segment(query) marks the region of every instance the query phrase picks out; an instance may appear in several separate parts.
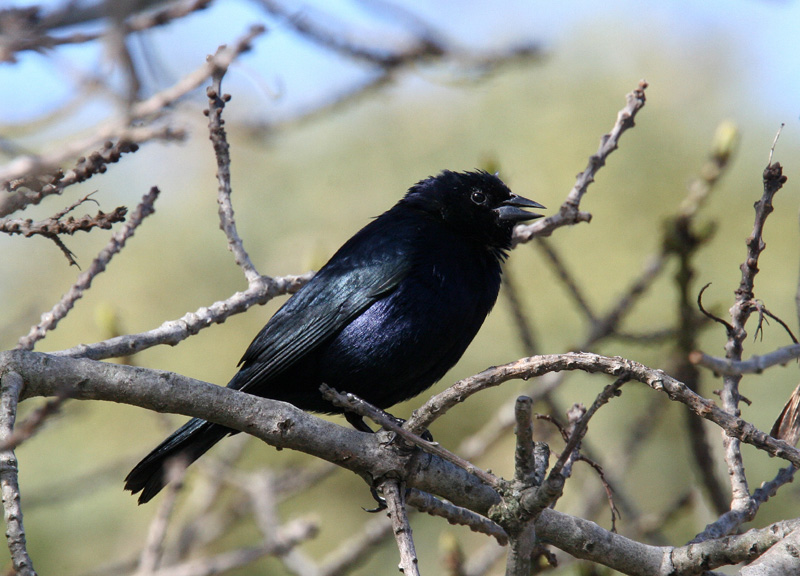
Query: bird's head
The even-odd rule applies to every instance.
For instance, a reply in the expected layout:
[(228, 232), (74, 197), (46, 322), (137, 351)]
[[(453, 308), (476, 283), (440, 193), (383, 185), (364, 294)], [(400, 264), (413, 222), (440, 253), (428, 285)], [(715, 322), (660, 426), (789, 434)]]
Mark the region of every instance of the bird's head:
[(454, 172), (446, 170), (437, 175), (419, 182), (409, 190), (402, 202), (408, 206), (424, 211), (467, 236), (493, 248), (502, 250), (510, 247), (512, 230), (517, 223), (542, 217), (543, 215), (526, 211), (525, 208), (545, 208), (541, 204), (514, 194), (497, 176), (481, 170), (472, 172)]

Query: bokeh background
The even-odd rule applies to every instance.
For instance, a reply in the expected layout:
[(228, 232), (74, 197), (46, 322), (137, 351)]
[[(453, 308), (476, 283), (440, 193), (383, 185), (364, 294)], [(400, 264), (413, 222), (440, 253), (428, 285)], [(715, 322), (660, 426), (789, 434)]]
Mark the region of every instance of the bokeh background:
[[(799, 125), (800, 103), (800, 3), (787, 1), (637, 2), (403, 2), (464, 53), (488, 53), (524, 43), (540, 45), (541, 54), (484, 74), (455, 65), (420, 65), (403, 71), (392, 84), (331, 112), (297, 123), (296, 116), (370, 78), (370, 68), (323, 51), (266, 14), (255, 1), (217, 0), (204, 12), (137, 36), (131, 46), (145, 73), (144, 95), (160, 90), (195, 68), (220, 44), (231, 42), (255, 22), (270, 29), (230, 71), (223, 87), (234, 97), (225, 112), (232, 151), (235, 216), (247, 250), (263, 275), (299, 274), (319, 267), (348, 236), (393, 204), (411, 184), (442, 169), (469, 169), (495, 164), (511, 189), (556, 210), (638, 80), (648, 80), (647, 105), (589, 191), (582, 207), (593, 214), (593, 222), (557, 231), (552, 241), (596, 308), (605, 311), (660, 246), (663, 219), (674, 212), (708, 153), (716, 127), (726, 119), (738, 125), (741, 139), (732, 164), (699, 219), (717, 224), (715, 237), (697, 258), (696, 290), (711, 281), (705, 303), (723, 316), (732, 303), (764, 169), (776, 131), (785, 124), (774, 154), (790, 177), (768, 222), (755, 295), (797, 331)], [(126, 332), (142, 332), (246, 288), (217, 224), (215, 164), (202, 113), (206, 101), (200, 90), (175, 110), (175, 123), (189, 127), (190, 137), (182, 144), (147, 144), (104, 174), (24, 212), (26, 217), (43, 218), (92, 190), (105, 211), (122, 204), (133, 207), (153, 184), (163, 191), (156, 210), (58, 329), (36, 347), (44, 352), (109, 338), (109, 316)], [(41, 574), (78, 574), (139, 553), (155, 506), (138, 507), (121, 486), (128, 469), (183, 418), (165, 418), (126, 406), (72, 402), (17, 452), (29, 549)], [(21, 150), (50, 150), (118, 111), (114, 99), (101, 90), (85, 93), (85, 82), (98, 75), (119, 89), (122, 77), (106, 59), (102, 42), (24, 55), (0, 67), (0, 137)], [(9, 349), (73, 283), (78, 272), (48, 240), (0, 236), (0, 347)], [(539, 252), (530, 245), (514, 249), (508, 264), (543, 353), (565, 352), (584, 338), (586, 323)], [(280, 301), (212, 327), (175, 347), (155, 347), (136, 356), (134, 362), (224, 385), (246, 346)], [(696, 481), (687, 453), (681, 408), (673, 405), (619, 486), (656, 518)], [(313, 556), (329, 549), (333, 540), (363, 524), (371, 499), (362, 481), (343, 472), (280, 507), (285, 518), (313, 512), (321, 519), (321, 536), (303, 547)], [(503, 298), (464, 358), (432, 392), (474, 372), (527, 355), (513, 327), (507, 301)], [(634, 420), (655, 393), (630, 383), (622, 396), (593, 419), (587, 441), (610, 469)], [(367, 2), (292, 3), (298, 13), (329, 16), (367, 40), (403, 39), (404, 28)], [(745, 379), (741, 391), (753, 401), (743, 416), (768, 430), (797, 381), (797, 366), (792, 365)], [(464, 404), (436, 423), (432, 432), (445, 446), (454, 446), (524, 385), (511, 383)], [(675, 323), (674, 269), (670, 267), (625, 322), (626, 329), (641, 334)], [(440, 520), (417, 516), (412, 520), (422, 567), (437, 573), (441, 533), (453, 534), (468, 550), (484, 539)], [(671, 346), (615, 339), (591, 350), (631, 358), (655, 367), (667, 366)], [(682, 544), (714, 519), (700, 498), (665, 529), (671, 544)], [(252, 441), (242, 467), (305, 465), (311, 459)], [(590, 403), (606, 380), (575, 375), (558, 392), (563, 404)], [(797, 488), (790, 486), (762, 509), (753, 526), (798, 515)], [(107, 242), (108, 234), (94, 233), (66, 240), (84, 268)], [(509, 438), (478, 464), (508, 477), (513, 471), (513, 441)], [(772, 477), (780, 464), (745, 448), (751, 488)], [(558, 508), (578, 507), (585, 484), (597, 485), (597, 476), (578, 468)], [(774, 322), (745, 352), (760, 355), (791, 341)], [(396, 552), (390, 541), (358, 574), (395, 574)], [(723, 356), (724, 331), (711, 326), (701, 334), (705, 352)], [(246, 521), (221, 545), (259, 539), (254, 523)], [(266, 559), (237, 574), (281, 574), (279, 563)], [(393, 410), (406, 417), (428, 394)], [(706, 374), (702, 393), (709, 397), (720, 382)], [(719, 455), (718, 433), (710, 435)], [(597, 521), (609, 525), (607, 511)]]

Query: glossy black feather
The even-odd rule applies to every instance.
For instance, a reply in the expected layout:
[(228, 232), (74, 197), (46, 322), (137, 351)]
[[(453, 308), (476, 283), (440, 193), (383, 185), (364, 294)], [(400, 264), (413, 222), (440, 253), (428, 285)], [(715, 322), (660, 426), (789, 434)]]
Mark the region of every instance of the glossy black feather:
[[(285, 303), (255, 338), (240, 361), (240, 370), (227, 386), (252, 394), (285, 401), (309, 411), (328, 413), (342, 412), (323, 399), (318, 389), (323, 382), (335, 388), (351, 392), (384, 409), (416, 395), (434, 384), (459, 360), (496, 301), (500, 284), (500, 265), (510, 244), (513, 226), (520, 221), (539, 217), (522, 209), (542, 206), (512, 194), (496, 176), (483, 172), (456, 173), (447, 171), (416, 184), (394, 207), (367, 225), (344, 244), (312, 280)], [(126, 489), (141, 493), (140, 504), (149, 500), (164, 486), (164, 461), (180, 453), (192, 462), (232, 430), (194, 418), (168, 438), (132, 470), (126, 480)]]

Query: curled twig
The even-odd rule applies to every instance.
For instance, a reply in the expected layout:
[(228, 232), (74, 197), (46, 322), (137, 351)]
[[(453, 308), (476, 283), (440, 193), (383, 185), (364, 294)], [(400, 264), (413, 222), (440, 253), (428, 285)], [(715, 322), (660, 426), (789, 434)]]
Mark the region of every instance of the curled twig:
[(649, 368), (635, 361), (618, 357), (606, 357), (590, 353), (573, 353), (536, 356), (488, 369), (476, 375), (460, 381), (430, 399), (419, 409), (415, 411), (405, 425), (406, 429), (413, 431), (425, 429), (438, 417), (481, 390), (499, 385), (511, 379), (527, 379), (555, 371), (578, 370), (590, 373), (604, 373), (616, 376), (629, 375), (630, 379), (644, 383), (653, 389), (667, 394), (671, 400), (684, 404), (697, 415), (717, 424), (725, 431), (727, 436), (739, 439), (770, 454), (800, 465), (800, 451), (784, 442), (774, 439), (748, 422), (719, 408), (716, 403), (695, 393), (684, 384), (662, 371)]
[(708, 311), (704, 306), (702, 302), (702, 298), (704, 293), (711, 283), (707, 283), (699, 292), (697, 298), (697, 304), (700, 311), (703, 315), (712, 320), (725, 326), (726, 332), (730, 334), (734, 330), (732, 325), (728, 322), (721, 318)]

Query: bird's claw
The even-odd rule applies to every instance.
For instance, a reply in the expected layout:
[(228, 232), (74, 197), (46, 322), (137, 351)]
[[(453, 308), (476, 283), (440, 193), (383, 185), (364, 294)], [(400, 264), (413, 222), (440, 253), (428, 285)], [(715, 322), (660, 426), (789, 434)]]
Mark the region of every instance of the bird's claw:
[(370, 492), (374, 500), (377, 502), (378, 506), (372, 509), (362, 508), (365, 512), (372, 513), (377, 513), (387, 509), (388, 506), (384, 497), (380, 495), (375, 487), (370, 486)]

